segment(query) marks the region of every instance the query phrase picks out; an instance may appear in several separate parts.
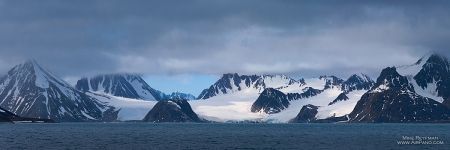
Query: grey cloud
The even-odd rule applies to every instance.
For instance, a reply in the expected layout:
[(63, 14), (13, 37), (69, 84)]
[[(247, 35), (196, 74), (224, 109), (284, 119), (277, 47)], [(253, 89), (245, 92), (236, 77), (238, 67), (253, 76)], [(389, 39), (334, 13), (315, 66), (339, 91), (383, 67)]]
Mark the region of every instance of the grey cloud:
[(117, 0), (99, 1), (14, 1), (0, 1), (0, 72), (6, 72), (11, 66), (29, 58), (34, 58), (58, 74), (66, 77), (90, 75), (98, 73), (117, 72), (136, 72), (150, 74), (183, 74), (187, 73), (216, 74), (235, 72), (252, 74), (257, 73), (281, 73), (294, 75), (313, 76), (324, 74), (333, 74), (344, 76), (357, 72), (365, 72), (375, 76), (382, 67), (411, 63), (430, 50), (450, 56), (449, 50), (450, 45), (446, 40), (450, 38), (450, 18), (449, 1), (434, 1), (425, 3), (421, 1), (394, 2), (388, 1), (371, 2), (349, 1), (262, 1), (258, 0), (238, 1), (205, 1), (201, 0), (183, 1), (121, 1)]

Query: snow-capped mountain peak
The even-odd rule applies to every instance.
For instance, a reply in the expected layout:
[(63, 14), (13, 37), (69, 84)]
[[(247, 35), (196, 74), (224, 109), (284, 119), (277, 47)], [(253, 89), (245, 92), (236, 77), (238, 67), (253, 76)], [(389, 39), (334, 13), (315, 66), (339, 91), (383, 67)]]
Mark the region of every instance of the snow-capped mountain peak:
[(450, 65), (448, 59), (442, 56), (436, 54), (432, 54), (428, 59), (424, 65), (423, 65), (421, 70), (414, 76), (414, 78), (416, 82), (422, 89), (426, 89), (430, 87), (434, 89), (437, 92), (438, 96), (445, 97), (450, 97)]
[(296, 80), (289, 77), (285, 75), (263, 75), (262, 78), (263, 78), (264, 86), (267, 87), (281, 88), (284, 86), (296, 84), (302, 85), (305, 84), (303, 80)]
[(341, 86), (344, 81), (344, 80), (339, 78), (335, 76), (321, 76), (318, 78), (325, 81), (325, 85), (324, 89), (335, 88), (341, 88)]
[(268, 114), (275, 113), (277, 113), (281, 111), (289, 106), (289, 100), (287, 95), (275, 89), (271, 88), (266, 88), (260, 95), (253, 104), (251, 108), (252, 113), (253, 112), (264, 112)]
[[(321, 76), (317, 78), (309, 78), (296, 80), (284, 75), (252, 75), (253, 82), (249, 82), (248, 86), (243, 84), (249, 76), (234, 74), (229, 74), (223, 76), (213, 85), (202, 94), (209, 93), (211, 97), (203, 98), (206, 101), (197, 101), (193, 102), (193, 109), (197, 111), (200, 115), (218, 121), (224, 121), (236, 119), (236, 120), (249, 119), (251, 120), (258, 119), (271, 122), (286, 122), (295, 117), (302, 106), (310, 104), (321, 106), (318, 115), (319, 120), (332, 116), (342, 116), (350, 113), (357, 101), (367, 90), (371, 88), (374, 82), (366, 75), (361, 74), (353, 76), (347, 81), (334, 76)], [(233, 83), (237, 77), (239, 82), (233, 86), (222, 86), (222, 83)], [(342, 93), (348, 98), (342, 98), (331, 104), (330, 103), (338, 97)], [(227, 92), (222, 93), (220, 88), (216, 87), (232, 87), (230, 88), (222, 88)], [(368, 86), (359, 87), (363, 84)], [(346, 93), (343, 87), (348, 90)], [(245, 85), (243, 86), (235, 86), (237, 85)]]
[(298, 90), (305, 85), (305, 81), (303, 79), (297, 80), (291, 78), (285, 75), (240, 75), (236, 73), (229, 73), (223, 75), (217, 82), (212, 85), (207, 89), (203, 90), (197, 99), (207, 99), (219, 95), (233, 93), (247, 89), (253, 89), (259, 91), (257, 92), (261, 92), (266, 88), (272, 88), (280, 90), (284, 92), (289, 92), (293, 90)]
[(375, 84), (375, 86), (361, 97), (354, 109), (350, 114), (350, 122), (426, 122), (448, 120), (450, 115), (447, 107), (442, 104), (435, 101), (429, 98), (424, 97), (416, 93), (413, 84), (410, 83), (407, 77), (401, 75), (397, 72), (395, 67), (389, 67), (384, 69), (383, 69)]
[(8, 74), (15, 72), (20, 73), (24, 75), (31, 75), (26, 79), (30, 79), (34, 80), (36, 86), (42, 88), (49, 88), (49, 82), (52, 82), (59, 85), (64, 86), (71, 86), (66, 82), (56, 77), (51, 73), (42, 67), (36, 62), (38, 61), (31, 59), (33, 60), (29, 60), (22, 64), (15, 66)]
[(229, 74), (225, 74), (217, 81), (207, 89), (203, 90), (199, 96), (198, 95), (198, 99), (205, 99), (218, 95), (224, 94), (231, 93), (242, 90), (242, 89), (254, 87), (259, 88), (255, 86), (259, 86), (263, 83), (261, 81), (257, 81), (260, 79), (260, 76), (254, 75), (239, 75), (236, 73), (227, 73)]
[(189, 100), (194, 100), (197, 98), (194, 95), (180, 92), (174, 92), (169, 95), (166, 95), (166, 99), (174, 99)]
[(83, 91), (87, 91), (100, 92), (116, 96), (128, 98), (142, 99), (147, 100), (159, 100), (164, 99), (165, 95), (161, 92), (152, 88), (142, 79), (141, 75), (135, 74), (103, 74), (105, 75), (100, 75), (89, 78), (83, 78), (77, 81), (77, 83), (75, 87), (79, 90)]
[(373, 80), (367, 75), (362, 73), (360, 74), (354, 74), (347, 79), (347, 81), (362, 83), (363, 82), (373, 82)]
[(414, 89), (411, 84), (410, 85), (407, 78), (402, 76), (397, 72), (395, 67), (389, 67), (384, 69), (383, 69), (380, 75), (377, 80), (377, 82), (374, 86), (370, 91), (370, 92), (374, 93), (378, 92), (382, 92), (386, 90), (392, 89), (392, 88), (401, 90), (406, 91), (414, 92)]
[(411, 84), (413, 84), (416, 93), (422, 96), (430, 98), (435, 100), (439, 102), (443, 102), (446, 99), (450, 98), (450, 64), (447, 58), (441, 55), (434, 53), (429, 53), (421, 58), (415, 63), (411, 65), (402, 66), (398, 67), (398, 71), (401, 75), (406, 76)]
[(364, 74), (360, 73), (362, 74), (355, 74), (351, 76), (345, 81), (342, 84), (342, 86), (343, 90), (347, 92), (355, 90), (368, 90), (373, 86), (375, 82), (368, 76)]
[(440, 66), (446, 66), (448, 71), (448, 62), (447, 58), (439, 54), (430, 52), (424, 55), (418, 60), (415, 63), (407, 65), (402, 65), (395, 68), (397, 68), (399, 73), (404, 76), (414, 76), (420, 72), (425, 66), (431, 67), (435, 65)]
[(77, 121), (86, 120), (102, 120), (105, 118), (104, 111), (114, 112), (114, 108), (106, 105), (100, 102), (95, 99), (84, 94), (75, 89), (67, 83), (43, 68), (34, 60), (29, 60), (22, 64), (16, 66), (8, 72), (8, 74), (0, 79), (0, 106), (20, 116), (27, 117), (53, 119), (58, 121), (65, 120)]

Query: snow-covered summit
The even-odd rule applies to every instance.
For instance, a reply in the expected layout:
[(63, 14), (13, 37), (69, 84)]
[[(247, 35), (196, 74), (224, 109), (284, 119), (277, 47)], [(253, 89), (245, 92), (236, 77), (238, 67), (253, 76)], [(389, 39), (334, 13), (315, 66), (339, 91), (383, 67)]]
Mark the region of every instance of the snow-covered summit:
[(376, 84), (374, 86), (369, 92), (373, 93), (377, 93), (385, 91), (390, 89), (394, 89), (399, 91), (408, 92), (414, 92), (414, 88), (412, 86), (408, 81), (406, 77), (400, 75), (397, 71), (395, 67), (390, 67), (383, 69), (380, 75), (377, 80)]
[(347, 80), (342, 83), (342, 86), (343, 90), (347, 92), (355, 90), (369, 90), (374, 84), (375, 83), (368, 75), (364, 74), (360, 73), (362, 74), (354, 74), (347, 79)]
[(83, 78), (77, 81), (76, 88), (82, 91), (87, 91), (100, 92), (112, 95), (121, 97), (138, 99), (149, 100), (160, 100), (165, 98), (165, 94), (160, 91), (156, 90), (151, 87), (144, 81), (140, 75), (136, 74), (103, 74), (105, 75), (100, 75), (89, 78)]
[(260, 92), (267, 88), (272, 88), (280, 90), (286, 92), (300, 91), (302, 86), (306, 85), (304, 79), (296, 80), (284, 75), (240, 75), (236, 73), (231, 73), (227, 74), (224, 74), (217, 82), (212, 85), (207, 89), (203, 90), (197, 99), (207, 99), (219, 95), (232, 93), (246, 89), (252, 89), (256, 90)]
[(177, 99), (190, 100), (194, 100), (197, 98), (194, 95), (180, 92), (174, 92), (170, 94), (165, 96), (166, 98), (164, 99)]
[[(272, 122), (287, 122), (298, 114), (298, 112), (304, 105), (311, 104), (321, 106), (317, 117), (324, 118), (336, 115), (345, 115), (350, 113), (360, 96), (373, 85), (373, 81), (366, 75), (356, 75), (346, 80), (341, 79), (335, 76), (321, 76), (317, 78), (309, 78), (296, 80), (284, 75), (249, 75), (225, 74), (214, 84), (209, 88), (204, 90), (199, 97), (205, 100), (192, 102), (193, 109), (202, 117), (215, 121), (229, 121), (258, 120)], [(343, 100), (336, 102), (329, 106), (329, 104), (344, 92), (348, 94), (349, 100)]]
[(416, 63), (410, 65), (398, 66), (398, 72), (402, 75), (408, 78), (409, 82), (413, 85), (416, 92), (419, 95), (433, 99), (439, 102), (442, 102), (446, 99), (450, 99), (450, 63), (446, 57), (435, 53), (430, 53), (419, 59)]
[(349, 116), (351, 122), (429, 122), (449, 120), (450, 112), (446, 106), (431, 99), (422, 96), (416, 93), (413, 85), (408, 81), (407, 77), (401, 75), (397, 72), (395, 67), (389, 67), (384, 69), (383, 69), (373, 88), (363, 95)]
[(42, 67), (34, 60), (29, 60), (22, 64), (16, 66), (9, 71), (8, 74), (0, 79), (0, 107), (12, 112), (20, 116), (27, 117), (51, 119), (59, 121), (75, 121), (98, 120), (104, 120), (107, 118), (114, 118), (114, 108), (106, 105), (103, 103), (92, 97), (88, 96), (72, 87), (66, 82), (62, 80)]

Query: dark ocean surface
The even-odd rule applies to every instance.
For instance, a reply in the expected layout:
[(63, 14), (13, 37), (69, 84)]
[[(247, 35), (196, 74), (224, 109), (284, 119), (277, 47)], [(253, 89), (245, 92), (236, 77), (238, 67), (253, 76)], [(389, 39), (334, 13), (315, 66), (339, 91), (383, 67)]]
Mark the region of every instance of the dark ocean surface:
[(161, 149), (165, 150), (182, 149), (370, 149), (374, 150), (389, 149), (450, 149), (450, 124), (212, 124), (170, 123), (164, 124), (142, 123), (65, 123), (43, 124), (0, 124), (0, 149), (87, 149), (117, 149), (121, 150), (144, 149)]

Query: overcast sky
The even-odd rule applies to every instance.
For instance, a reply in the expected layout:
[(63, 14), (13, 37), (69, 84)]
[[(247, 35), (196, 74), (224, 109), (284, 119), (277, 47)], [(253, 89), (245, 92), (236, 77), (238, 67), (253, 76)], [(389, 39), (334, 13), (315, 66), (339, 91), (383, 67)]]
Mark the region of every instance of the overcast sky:
[(286, 74), (297, 77), (308, 77), (331, 74), (346, 78), (351, 74), (361, 72), (376, 77), (382, 68), (396, 65), (411, 64), (431, 50), (450, 57), (450, 3), (445, 1), (406, 1), (390, 3), (386, 1), (373, 2), (343, 1), (230, 0), (168, 1), (108, 0), (100, 1), (90, 0), (64, 1), (58, 0), (52, 1), (48, 0), (30, 1), (13, 0), (0, 2), (0, 74), (4, 74), (13, 66), (32, 57), (54, 73), (72, 82), (82, 76), (91, 76), (96, 74), (122, 72), (141, 73), (158, 88), (166, 83), (158, 83), (158, 79), (165, 78), (171, 81), (167, 90), (185, 91), (197, 94), (223, 73), (234, 72), (245, 74)]

